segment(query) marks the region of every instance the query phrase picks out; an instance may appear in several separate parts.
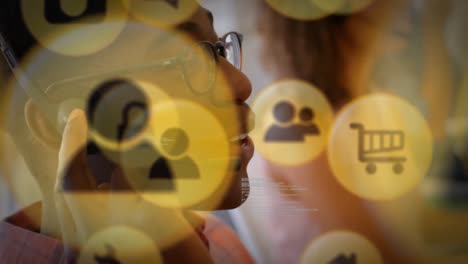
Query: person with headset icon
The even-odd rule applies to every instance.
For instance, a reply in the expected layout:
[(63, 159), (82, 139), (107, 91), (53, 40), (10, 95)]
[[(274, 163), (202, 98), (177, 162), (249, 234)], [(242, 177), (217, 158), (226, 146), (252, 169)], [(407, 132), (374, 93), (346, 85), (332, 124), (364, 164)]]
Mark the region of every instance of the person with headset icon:
[[(123, 111), (123, 118), (122, 122), (118, 127), (118, 133), (117, 137), (118, 141), (122, 141), (125, 137), (129, 137), (127, 134), (133, 135), (137, 133), (141, 129), (141, 125), (137, 125), (137, 127), (133, 126), (129, 126), (129, 123), (135, 123), (135, 118), (132, 118), (132, 111), (139, 111), (138, 118), (139, 119), (138, 123), (143, 124), (146, 122), (148, 114), (148, 109), (146, 109), (146, 104), (139, 102), (131, 102), (126, 105)], [(133, 128), (130, 130), (129, 132), (129, 128)]]
[[(90, 121), (90, 125), (96, 129), (98, 134), (99, 133), (121, 143), (130, 140), (143, 132), (148, 122), (150, 110), (144, 96), (136, 85), (130, 81), (121, 79), (123, 80), (111, 80), (104, 83), (97, 87), (90, 97), (88, 105), (88, 116)], [(189, 157), (183, 154), (187, 152), (189, 145), (189, 138), (186, 132), (179, 128), (169, 128), (161, 135), (161, 145), (166, 155), (161, 155), (158, 149), (144, 140), (136, 146), (128, 150), (129, 155), (137, 156), (154, 157), (155, 161), (151, 167), (148, 174), (148, 179), (158, 179), (160, 181), (155, 190), (160, 191), (171, 191), (175, 190), (174, 178), (187, 179), (196, 179), (200, 177), (198, 168), (193, 160)], [(111, 123), (105, 122), (105, 126), (101, 125), (104, 120), (119, 120), (118, 116), (121, 112), (121, 121)], [(111, 102), (114, 106), (113, 108), (102, 106), (107, 101)], [(122, 110), (119, 110), (119, 98), (124, 99), (120, 102)], [(115, 128), (118, 131), (116, 135), (111, 131)], [(102, 173), (94, 173), (97, 175), (102, 175)], [(92, 144), (95, 148), (97, 144)]]

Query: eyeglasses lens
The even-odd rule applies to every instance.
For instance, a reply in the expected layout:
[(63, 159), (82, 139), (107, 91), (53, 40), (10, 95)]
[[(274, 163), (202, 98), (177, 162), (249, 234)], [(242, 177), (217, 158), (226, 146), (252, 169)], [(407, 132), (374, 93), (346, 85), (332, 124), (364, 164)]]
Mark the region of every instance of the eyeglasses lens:
[(214, 60), (215, 56), (213, 48), (207, 43), (202, 42), (191, 49), (187, 51), (184, 62), (184, 77), (188, 86), (197, 94), (203, 94), (209, 91), (214, 83), (214, 79), (216, 74), (216, 61)]
[(239, 37), (235, 34), (233, 33), (229, 33), (229, 34), (225, 36), (225, 55), (227, 60), (238, 69), (240, 70), (242, 66), (241, 49), (241, 45)]

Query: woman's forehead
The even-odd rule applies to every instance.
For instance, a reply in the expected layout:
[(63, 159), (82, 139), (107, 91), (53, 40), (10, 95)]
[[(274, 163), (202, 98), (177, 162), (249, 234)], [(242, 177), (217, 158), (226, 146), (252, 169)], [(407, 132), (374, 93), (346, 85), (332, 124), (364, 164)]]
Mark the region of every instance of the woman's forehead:
[(198, 40), (210, 41), (213, 42), (217, 41), (218, 37), (214, 29), (214, 24), (213, 17), (212, 13), (208, 10), (202, 7), (199, 7), (192, 17), (183, 23), (177, 26), (177, 28), (193, 36)]

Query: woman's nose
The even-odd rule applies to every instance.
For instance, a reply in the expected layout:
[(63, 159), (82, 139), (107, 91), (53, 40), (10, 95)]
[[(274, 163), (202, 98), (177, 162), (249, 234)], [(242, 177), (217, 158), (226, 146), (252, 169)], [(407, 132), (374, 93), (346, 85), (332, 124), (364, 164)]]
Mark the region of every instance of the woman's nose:
[(236, 101), (240, 101), (244, 102), (248, 99), (252, 92), (252, 86), (249, 80), (246, 75), (226, 60), (224, 58), (220, 58), (219, 65), (224, 74), (226, 79), (232, 88), (233, 96)]

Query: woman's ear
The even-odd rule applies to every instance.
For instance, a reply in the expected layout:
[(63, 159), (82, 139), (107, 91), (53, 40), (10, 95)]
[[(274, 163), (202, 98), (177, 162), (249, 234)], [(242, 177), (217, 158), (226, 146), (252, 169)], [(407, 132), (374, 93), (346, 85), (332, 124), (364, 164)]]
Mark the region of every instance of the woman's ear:
[(46, 117), (43, 113), (30, 98), (25, 105), (24, 109), (24, 113), (27, 126), (31, 134), (35, 139), (44, 144), (51, 146), (60, 147), (61, 139), (54, 127)]

